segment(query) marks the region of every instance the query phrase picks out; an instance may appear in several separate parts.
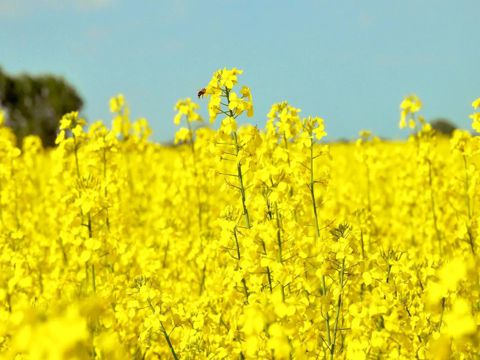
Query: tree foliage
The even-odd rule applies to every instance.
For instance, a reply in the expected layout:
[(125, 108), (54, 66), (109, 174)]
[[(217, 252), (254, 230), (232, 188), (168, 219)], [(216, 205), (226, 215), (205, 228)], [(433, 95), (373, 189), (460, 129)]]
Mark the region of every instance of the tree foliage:
[(7, 74), (0, 69), (0, 106), (6, 110), (7, 118), (7, 125), (11, 127), (15, 133), (19, 142), (21, 142), (25, 136), (32, 134), (37, 135), (41, 138), (45, 146), (53, 146), (55, 141), (59, 121), (63, 114), (76, 110), (81, 110), (84, 102), (74, 87), (61, 77), (48, 74), (36, 76), (25, 74), (14, 76)]
[(443, 118), (439, 118), (432, 121), (431, 120), (431, 125), (433, 129), (437, 131), (439, 133), (447, 136), (451, 136), (453, 133), (457, 128), (457, 127), (454, 123), (447, 119)]

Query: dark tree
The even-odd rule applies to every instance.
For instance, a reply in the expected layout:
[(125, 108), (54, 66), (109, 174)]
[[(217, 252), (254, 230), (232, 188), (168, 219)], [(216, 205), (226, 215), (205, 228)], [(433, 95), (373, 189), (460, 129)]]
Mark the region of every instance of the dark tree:
[(456, 125), (447, 119), (441, 118), (431, 121), (430, 123), (432, 127), (436, 132), (450, 137), (457, 128)]
[(0, 68), (0, 106), (6, 110), (7, 118), (7, 125), (11, 127), (16, 135), (20, 144), (24, 137), (31, 134), (38, 135), (45, 146), (54, 146), (59, 121), (64, 114), (73, 111), (81, 110), (83, 105), (83, 101), (73, 86), (66, 82), (63, 78), (51, 75), (32, 76), (25, 74), (17, 76), (11, 76), (5, 73)]

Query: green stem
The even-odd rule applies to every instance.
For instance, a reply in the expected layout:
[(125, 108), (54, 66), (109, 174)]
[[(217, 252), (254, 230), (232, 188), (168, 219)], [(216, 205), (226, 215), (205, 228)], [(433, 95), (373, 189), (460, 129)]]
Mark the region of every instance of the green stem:
[(244, 293), (246, 300), (246, 302), (248, 302), (249, 292), (247, 284), (245, 278), (242, 278), (242, 282)]
[(270, 294), (271, 293), (273, 292), (272, 281), (271, 271), (268, 265), (266, 268), (268, 281), (269, 285)]
[(279, 213), (277, 204), (275, 203), (276, 222), (277, 226), (277, 234), (278, 254), (278, 259), (280, 263), (283, 263), (282, 246), (281, 226), (280, 221)]
[(200, 287), (199, 294), (199, 296), (201, 296), (203, 292), (205, 287), (206, 269), (206, 264), (204, 264), (202, 271), (202, 275)]
[(440, 318), (437, 331), (440, 331), (443, 323), (443, 318), (445, 310), (446, 303), (446, 299), (444, 296), (441, 301), (441, 311)]
[(162, 327), (162, 332), (166, 340), (169, 347), (171, 353), (174, 359), (177, 360), (179, 359), (173, 347), (172, 343), (168, 334), (162, 322), (160, 320), (161, 329)]
[[(270, 222), (273, 218), (270, 203), (267, 195), (263, 195), (265, 196), (266, 205), (267, 209), (267, 218)], [(270, 293), (274, 292), (273, 291), (272, 280), (272, 275), (269, 266), (266, 266), (267, 277), (269, 286)], [(263, 251), (265, 258), (267, 255), (266, 244), (262, 239), (261, 241)]]
[[(240, 145), (238, 141), (238, 136), (236, 130), (231, 133), (234, 141), (235, 149), (235, 154), (237, 158), (237, 177), (239, 182), (239, 186), (241, 197), (243, 212), (247, 228), (251, 228), (250, 218), (247, 206), (246, 205), (246, 192), (244, 184), (244, 175), (242, 171), (242, 166), (239, 160), (238, 161), (238, 156), (240, 152)], [(230, 97), (229, 99), (230, 90), (227, 88), (225, 88), (225, 92), (228, 106), (230, 103)], [(228, 111), (229, 116), (233, 118), (236, 116), (230, 108)]]
[[(243, 210), (243, 214), (247, 228), (251, 230), (251, 225), (249, 213), (246, 204), (246, 190), (244, 184), (244, 175), (242, 171), (242, 167), (241, 162), (237, 159), (241, 149), (240, 145), (238, 141), (238, 136), (236, 130), (232, 132), (232, 137), (234, 141), (235, 150), (235, 154), (237, 161), (237, 176), (239, 184), (238, 188), (240, 190), (242, 206)], [(249, 293), (247, 283), (244, 276), (241, 281), (242, 282), (245, 298), (245, 302), (248, 303)], [(237, 260), (240, 261), (240, 247), (235, 226), (234, 235), (237, 253)], [(227, 107), (230, 103), (230, 90), (225, 87), (225, 96), (227, 100)], [(227, 113), (229, 117), (235, 118), (235, 115), (230, 108)], [(239, 266), (239, 263), (236, 264)]]
[(365, 259), (365, 250), (364, 237), (363, 230), (364, 229), (360, 228), (360, 237), (361, 247), (362, 259)]
[(333, 359), (336, 345), (339, 321), (342, 304), (342, 297), (344, 284), (345, 264), (345, 257), (342, 261), (342, 265), (339, 277), (340, 277), (340, 286), (341, 288), (338, 296), (337, 303), (336, 314), (333, 333), (333, 341), (332, 345), (330, 349), (330, 359)]
[[(327, 339), (327, 343), (329, 350), (331, 347), (331, 338), (330, 319), (328, 309), (327, 310), (325, 320), (326, 329)], [(323, 296), (326, 296), (327, 292), (327, 289), (325, 280), (325, 276), (322, 276), (323, 294)]]
[(471, 249), (472, 254), (475, 255), (475, 240), (473, 235), (471, 225), (472, 227), (472, 213), (469, 193), (470, 181), (468, 173), (468, 168), (467, 159), (466, 155), (463, 155), (463, 159), (465, 172), (465, 200), (466, 202), (468, 219), (467, 230), (469, 240), (469, 244)]
[[(241, 195), (241, 199), (242, 203), (243, 213), (245, 220), (247, 228), (251, 228), (250, 218), (247, 206), (246, 205), (246, 193), (244, 183), (244, 175), (242, 171), (242, 166), (240, 162), (241, 161), (237, 161), (237, 175), (239, 183), (239, 187)], [(235, 130), (233, 133), (233, 137), (235, 142), (236, 154), (238, 156), (240, 149), (238, 142), (237, 132)]]
[(234, 236), (236, 248), (237, 256), (237, 260), (239, 261), (241, 257), (240, 248), (237, 233), (236, 226), (234, 229)]
[(315, 219), (316, 233), (317, 237), (321, 236), (320, 235), (320, 232), (318, 215), (316, 201), (315, 190), (314, 169), (314, 161), (313, 150), (314, 142), (313, 137), (311, 134), (310, 153), (310, 182), (309, 186), (311, 197), (313, 207), (314, 219)]

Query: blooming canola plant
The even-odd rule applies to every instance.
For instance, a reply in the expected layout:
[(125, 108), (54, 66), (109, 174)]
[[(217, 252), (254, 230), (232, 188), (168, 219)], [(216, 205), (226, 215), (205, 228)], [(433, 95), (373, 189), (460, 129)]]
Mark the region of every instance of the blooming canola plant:
[[(3, 125), (0, 129), (0, 356), (13, 359), (203, 359), (412, 359), (473, 359), (479, 356), (480, 293), (479, 218), (479, 137), (458, 129), (449, 141), (436, 133), (420, 114), (422, 102), (413, 94), (401, 102), (400, 126), (413, 129), (408, 141), (388, 143), (363, 130), (355, 143), (326, 145), (322, 140), (327, 136), (323, 118), (301, 115), (301, 111), (285, 102), (272, 105), (264, 129), (249, 124), (240, 126), (236, 119), (255, 115), (250, 88), (237, 84), (241, 69), (219, 69), (200, 94), (208, 104), (209, 122), (198, 114), (199, 105), (190, 99), (181, 100), (175, 105), (177, 131), (174, 148), (149, 141), (150, 129), (145, 119), (131, 121), (126, 101), (120, 94), (109, 101), (114, 120), (111, 130), (99, 121), (89, 125), (75, 111), (62, 117), (55, 149), (44, 149), (38, 137), (29, 136), (18, 149), (13, 133)], [(480, 132), (480, 99), (474, 100), (473, 129)], [(218, 130), (211, 129), (209, 123), (220, 122)]]

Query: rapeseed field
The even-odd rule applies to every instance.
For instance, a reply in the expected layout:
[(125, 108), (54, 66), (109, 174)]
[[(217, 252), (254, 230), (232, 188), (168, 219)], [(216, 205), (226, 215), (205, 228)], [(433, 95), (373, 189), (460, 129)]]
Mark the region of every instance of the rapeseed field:
[[(407, 141), (385, 141), (364, 130), (355, 143), (328, 143), (328, 119), (306, 115), (286, 102), (272, 105), (264, 126), (244, 125), (255, 113), (250, 89), (238, 82), (242, 71), (235, 69), (218, 70), (196, 100), (182, 99), (175, 105), (176, 146), (163, 146), (148, 139), (151, 133), (146, 119), (131, 120), (125, 99), (120, 94), (109, 101), (113, 119), (111, 129), (99, 121), (88, 125), (75, 111), (62, 117), (55, 149), (44, 149), (38, 137), (28, 136), (19, 148), (9, 127), (0, 127), (0, 357), (8, 359), (448, 359), (477, 359), (480, 355), (480, 326), (479, 169), (480, 137), (458, 129), (450, 140), (436, 133), (421, 115), (422, 102), (413, 94), (400, 103), (399, 124), (409, 136)], [(473, 128), (480, 132), (480, 99), (473, 101)], [(209, 119), (200, 117), (199, 104), (208, 108)]]

